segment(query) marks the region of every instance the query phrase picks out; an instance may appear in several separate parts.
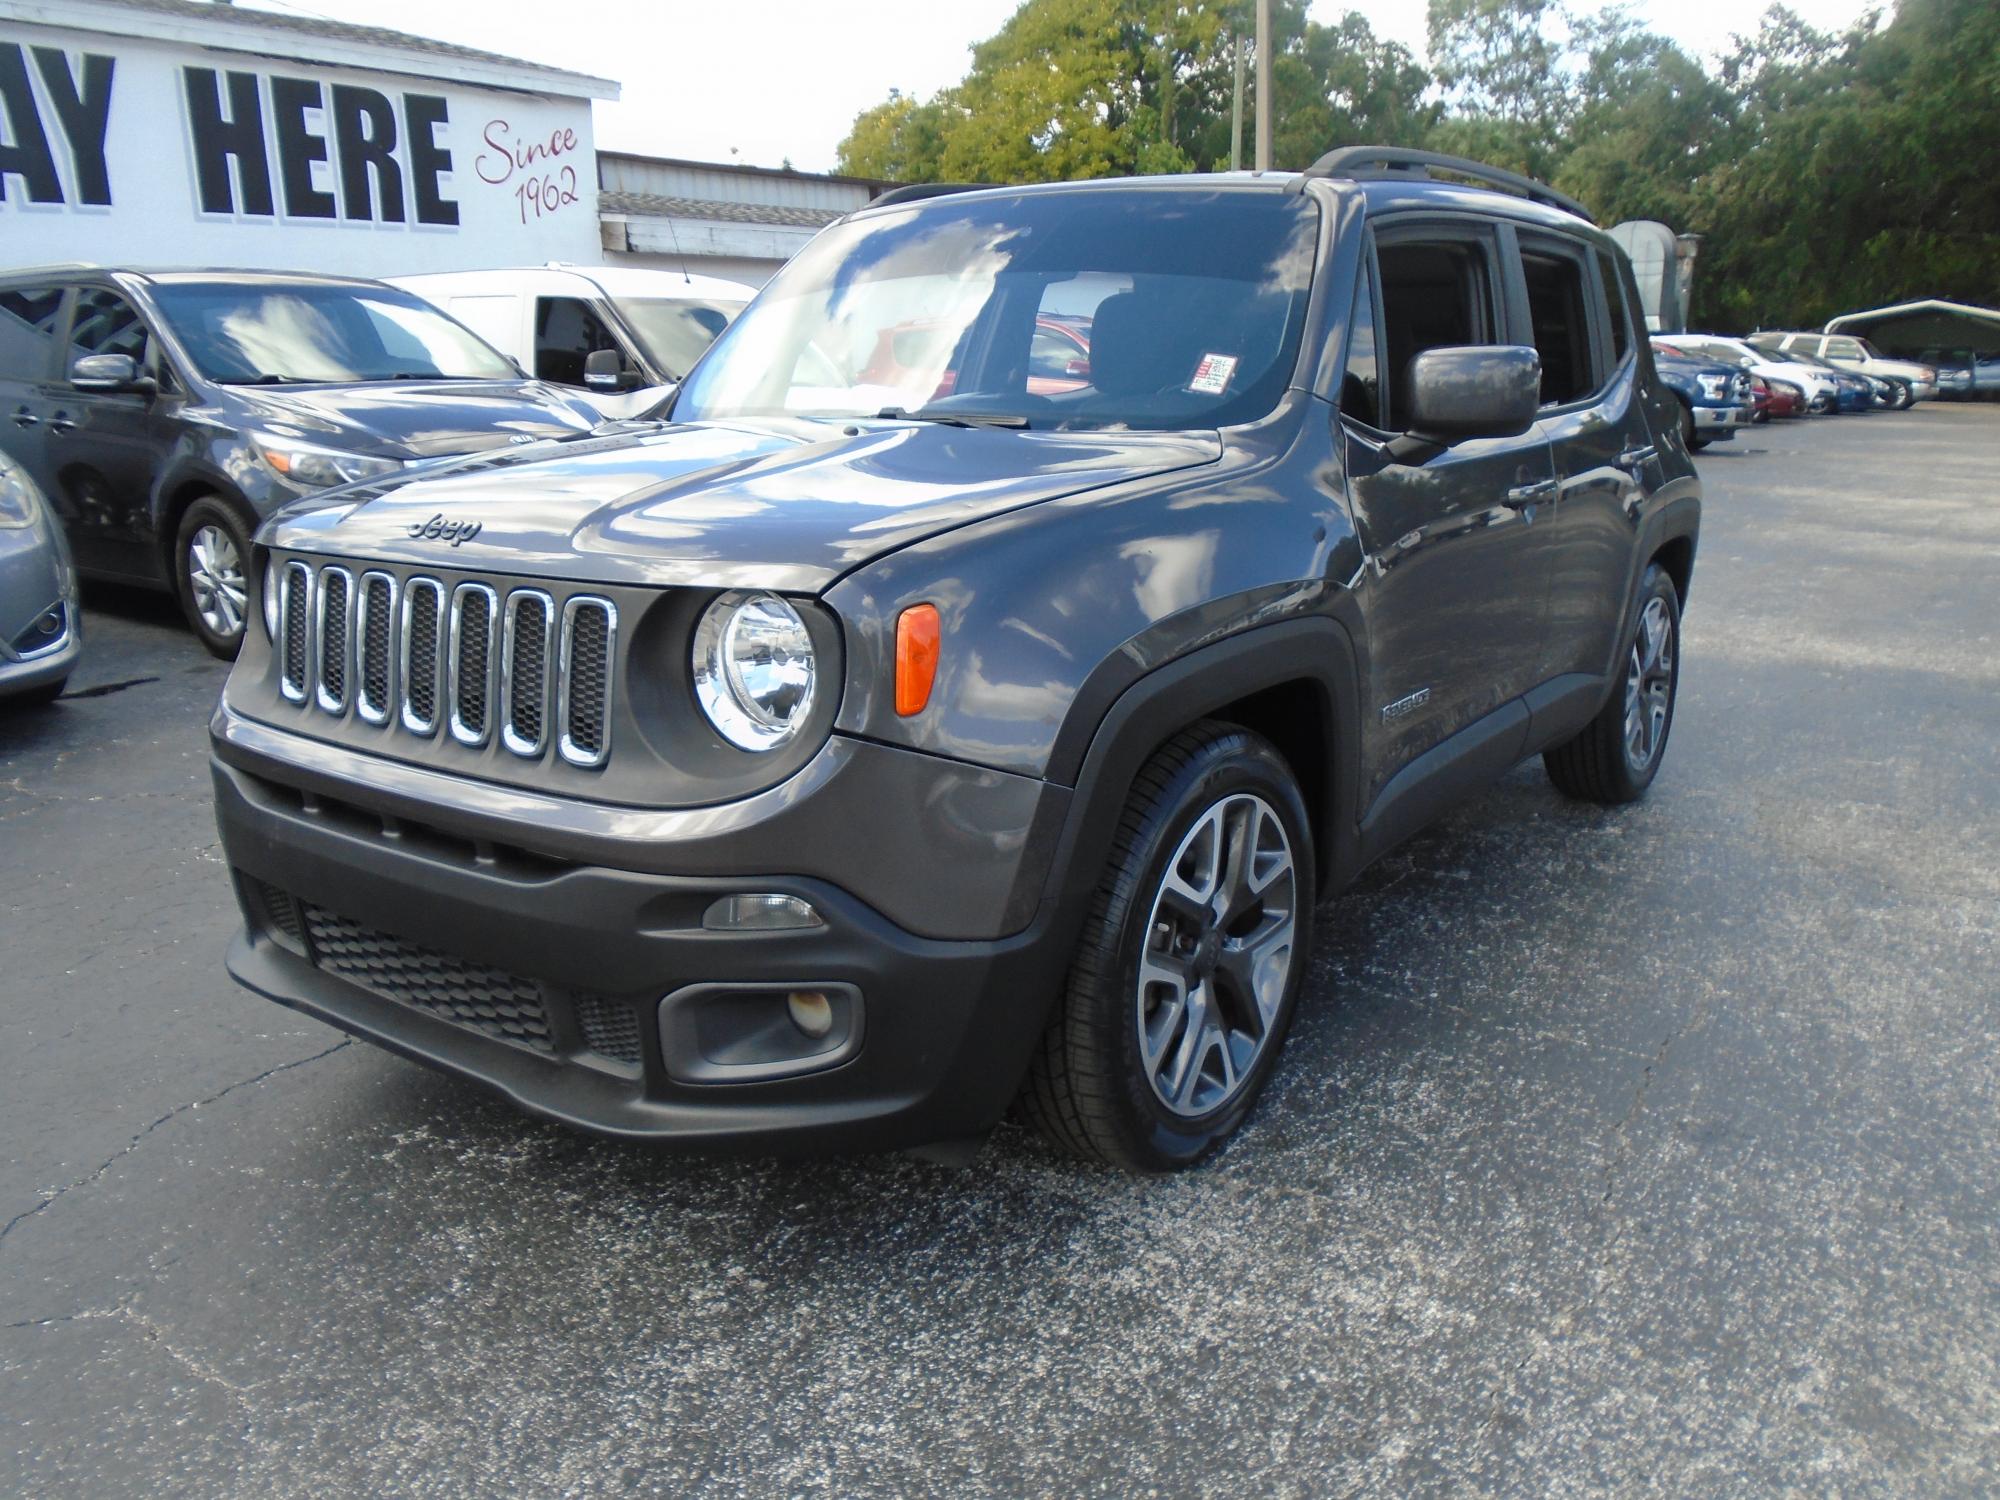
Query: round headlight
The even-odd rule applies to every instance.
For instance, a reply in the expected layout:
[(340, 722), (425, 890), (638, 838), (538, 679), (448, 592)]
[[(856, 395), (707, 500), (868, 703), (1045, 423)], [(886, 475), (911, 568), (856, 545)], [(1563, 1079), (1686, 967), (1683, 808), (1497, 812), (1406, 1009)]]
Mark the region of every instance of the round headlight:
[(275, 642), (279, 619), (279, 601), (277, 591), (277, 579), (272, 565), (267, 561), (262, 573), (259, 587), (263, 619), (267, 634), (267, 638)]
[(770, 751), (789, 741), (805, 723), (814, 701), (816, 665), (812, 640), (801, 617), (790, 604), (775, 595), (734, 592), (722, 595), (704, 612), (694, 637), (693, 666), (696, 695), (711, 724), (732, 744), (750, 751)]

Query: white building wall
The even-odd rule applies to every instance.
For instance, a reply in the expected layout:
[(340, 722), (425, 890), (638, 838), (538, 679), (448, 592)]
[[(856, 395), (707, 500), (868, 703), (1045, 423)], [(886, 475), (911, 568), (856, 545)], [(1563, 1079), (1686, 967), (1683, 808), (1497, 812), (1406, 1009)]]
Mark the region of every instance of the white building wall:
[[(68, 261), (149, 266), (221, 266), (302, 269), (368, 275), (600, 259), (590, 93), (502, 91), (454, 78), (452, 63), (433, 54), (256, 35), (257, 54), (225, 47), (247, 28), (224, 11), (214, 26), (159, 38), (49, 22), (48, 17), (144, 23), (145, 12), (76, 0), (60, 7), (0, 1), (0, 267)], [(345, 59), (338, 65), (311, 58), (327, 50)], [(506, 76), (483, 64), (459, 71)]]

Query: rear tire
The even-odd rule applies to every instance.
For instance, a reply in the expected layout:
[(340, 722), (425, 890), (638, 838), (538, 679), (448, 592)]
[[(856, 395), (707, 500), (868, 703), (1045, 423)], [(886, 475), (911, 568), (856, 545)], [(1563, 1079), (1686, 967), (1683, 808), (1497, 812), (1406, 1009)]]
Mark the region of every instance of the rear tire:
[(1544, 751), (1543, 762), (1553, 784), (1568, 797), (1605, 804), (1628, 803), (1643, 796), (1657, 774), (1672, 725), (1680, 659), (1680, 614), (1677, 590), (1659, 564), (1651, 564), (1642, 579), (1636, 623), (1627, 639), (1618, 686), (1595, 718), (1571, 739)]
[(223, 660), (234, 660), (240, 649), (250, 612), (248, 579), (251, 555), (248, 524), (235, 508), (216, 495), (198, 497), (183, 514), (169, 563), (177, 599), (194, 634), (211, 654)]
[(1052, 1143), (1073, 1154), (1142, 1172), (1192, 1166), (1225, 1140), (1249, 1113), (1281, 1050), (1306, 973), (1316, 896), (1312, 833), (1293, 770), (1266, 740), (1241, 728), (1206, 721), (1182, 732), (1155, 753), (1135, 781), (1074, 954), (1062, 996), (1030, 1067), (1016, 1111)]

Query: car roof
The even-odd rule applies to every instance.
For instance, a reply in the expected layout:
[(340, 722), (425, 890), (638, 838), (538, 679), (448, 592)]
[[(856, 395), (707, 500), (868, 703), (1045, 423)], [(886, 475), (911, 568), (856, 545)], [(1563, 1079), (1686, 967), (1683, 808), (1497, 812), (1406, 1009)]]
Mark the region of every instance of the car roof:
[(1088, 179), (1076, 181), (955, 188), (931, 196), (863, 207), (851, 217), (895, 210), (921, 209), (943, 201), (1011, 196), (1135, 190), (1203, 192), (1226, 191), (1301, 193), (1310, 182), (1326, 182), (1337, 193), (1361, 194), (1371, 216), (1420, 209), (1445, 209), (1499, 217), (1610, 242), (1600, 230), (1584, 219), (1515, 194), (1454, 181), (1399, 173), (1358, 177), (1318, 177), (1307, 173), (1241, 171)]
[(681, 271), (647, 267), (601, 266), (562, 263), (398, 275), (390, 279), (396, 284), (433, 293), (454, 284), (465, 287), (511, 287), (558, 284), (565, 280), (586, 282), (615, 297), (698, 298), (746, 301), (755, 294), (755, 286), (721, 277), (691, 275)]

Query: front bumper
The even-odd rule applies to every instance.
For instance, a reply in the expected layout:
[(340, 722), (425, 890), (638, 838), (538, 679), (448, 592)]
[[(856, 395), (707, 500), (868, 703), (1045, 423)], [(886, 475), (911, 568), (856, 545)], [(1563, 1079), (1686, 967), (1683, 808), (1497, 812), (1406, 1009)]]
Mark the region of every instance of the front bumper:
[(1754, 406), (1708, 406), (1696, 404), (1690, 407), (1697, 431), (1713, 440), (1731, 440), (1738, 429), (1752, 424), (1755, 416)]
[[(997, 938), (936, 939), (913, 934), (832, 881), (794, 874), (662, 874), (552, 857), (390, 814), (364, 787), (324, 796), (232, 763), (228, 741), (219, 735), (213, 767), (220, 832), (246, 922), (228, 957), (230, 972), (252, 990), (411, 1058), (489, 1085), (534, 1114), (616, 1137), (786, 1151), (875, 1150), (960, 1138), (985, 1131), (1004, 1113), (1043, 1026), (1067, 948), (1066, 925), (1048, 901), (1022, 930)], [(834, 1058), (756, 1081), (692, 1082), (683, 1040), (662, 1024), (661, 1001), (695, 986), (852, 988), (861, 1010), (858, 1044)], [(701, 916), (718, 896), (777, 891), (810, 901), (825, 925), (795, 932), (706, 931)]]
[(63, 600), (60, 605), (65, 617), (62, 633), (57, 639), (22, 654), (15, 651), (4, 640), (0, 640), (0, 699), (63, 682), (69, 677), (82, 652), (83, 641), (82, 612), (74, 602)]

